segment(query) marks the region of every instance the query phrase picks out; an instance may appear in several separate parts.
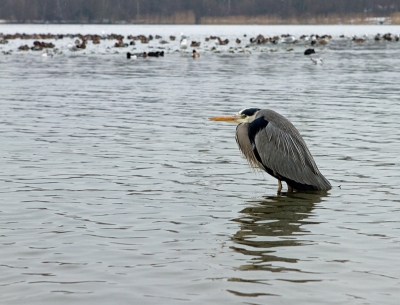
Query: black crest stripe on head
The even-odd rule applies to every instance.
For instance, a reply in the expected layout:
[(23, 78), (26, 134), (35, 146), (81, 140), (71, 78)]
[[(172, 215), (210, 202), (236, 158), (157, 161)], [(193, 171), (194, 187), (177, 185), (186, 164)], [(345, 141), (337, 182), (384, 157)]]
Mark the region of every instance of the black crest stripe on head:
[(242, 109), (241, 114), (247, 115), (245, 116), (250, 116), (255, 115), (253, 114), (260, 110), (261, 109), (255, 108), (248, 108), (243, 110)]

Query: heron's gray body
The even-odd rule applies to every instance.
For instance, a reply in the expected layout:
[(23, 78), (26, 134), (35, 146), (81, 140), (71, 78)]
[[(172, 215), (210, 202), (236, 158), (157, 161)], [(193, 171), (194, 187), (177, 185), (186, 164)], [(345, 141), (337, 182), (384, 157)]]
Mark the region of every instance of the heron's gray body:
[(331, 189), (331, 185), (327, 179), (320, 173), (316, 164), (303, 139), (298, 131), (289, 120), (272, 110), (262, 109), (257, 114), (252, 122), (238, 124), (236, 131), (236, 140), (241, 151), (253, 168), (260, 168), (279, 180), (287, 183), (289, 187), (298, 190), (327, 190)]

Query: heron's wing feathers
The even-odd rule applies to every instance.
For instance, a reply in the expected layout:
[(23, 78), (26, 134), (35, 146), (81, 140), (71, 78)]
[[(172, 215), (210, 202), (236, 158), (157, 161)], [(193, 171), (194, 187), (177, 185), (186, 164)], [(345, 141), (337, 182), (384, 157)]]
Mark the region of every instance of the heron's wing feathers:
[(328, 188), (329, 183), (318, 170), (317, 166), (304, 141), (296, 129), (292, 130), (292, 125), (283, 128), (270, 121), (266, 127), (258, 131), (254, 138), (254, 144), (263, 165), (273, 171), (274, 175), (290, 179), (298, 183), (311, 185), (324, 189)]

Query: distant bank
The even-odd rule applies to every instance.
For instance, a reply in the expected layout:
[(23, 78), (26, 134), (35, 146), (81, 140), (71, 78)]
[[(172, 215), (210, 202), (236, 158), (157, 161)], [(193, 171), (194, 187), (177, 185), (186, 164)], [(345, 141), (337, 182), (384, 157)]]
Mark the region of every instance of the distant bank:
[(281, 18), (281, 17), (273, 15), (247, 16), (243, 15), (209, 16), (200, 17), (191, 11), (186, 11), (167, 15), (161, 14), (154, 14), (140, 15), (128, 20), (118, 20), (114, 18), (108, 19), (97, 19), (81, 18), (77, 20), (37, 20), (1, 19), (0, 23), (55, 24), (177, 24), (226, 25), (282, 25), (286, 24), (291, 25), (312, 25), (323, 24), (327, 25), (342, 24), (354, 25), (369, 24), (375, 24), (396, 25), (400, 24), (400, 12), (394, 13), (388, 16), (376, 16), (364, 14), (340, 15), (334, 14), (319, 16)]

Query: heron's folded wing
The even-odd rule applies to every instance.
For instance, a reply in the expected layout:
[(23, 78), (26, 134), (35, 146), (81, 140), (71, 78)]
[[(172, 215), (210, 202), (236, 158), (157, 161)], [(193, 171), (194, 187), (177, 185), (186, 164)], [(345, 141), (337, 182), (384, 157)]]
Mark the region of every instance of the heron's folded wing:
[(276, 174), (302, 184), (318, 186), (322, 183), (324, 184), (323, 180), (330, 185), (328, 181), (320, 173), (303, 139), (298, 135), (287, 132), (278, 127), (274, 124), (270, 122), (266, 127), (259, 131), (255, 137), (254, 141), (256, 148), (264, 166), (272, 170)]

